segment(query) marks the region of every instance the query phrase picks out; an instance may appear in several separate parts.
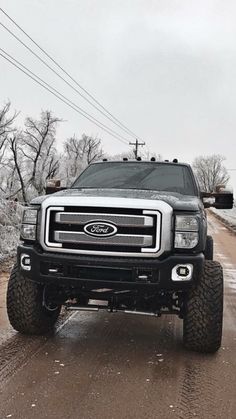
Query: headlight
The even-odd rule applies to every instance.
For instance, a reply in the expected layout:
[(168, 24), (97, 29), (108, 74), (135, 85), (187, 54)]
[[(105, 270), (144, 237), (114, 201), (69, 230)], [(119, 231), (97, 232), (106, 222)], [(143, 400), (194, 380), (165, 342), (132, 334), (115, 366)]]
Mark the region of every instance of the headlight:
[(195, 247), (198, 243), (198, 233), (194, 232), (176, 232), (175, 235), (175, 248), (191, 249)]
[(21, 229), (21, 230), (20, 234), (22, 239), (29, 240), (35, 240), (36, 238), (36, 225), (28, 224), (22, 224)]
[(180, 249), (193, 249), (197, 245), (199, 240), (198, 229), (198, 222), (197, 217), (188, 215), (177, 215), (175, 221), (175, 242), (174, 244), (175, 248)]
[(38, 210), (36, 209), (27, 208), (24, 210), (22, 222), (24, 224), (36, 224), (37, 222), (37, 218)]
[(196, 217), (187, 215), (177, 215), (176, 218), (176, 223), (175, 227), (176, 231), (198, 231), (198, 222)]
[(32, 208), (25, 208), (22, 219), (21, 231), (20, 233), (21, 239), (26, 240), (36, 240), (36, 230), (38, 213), (38, 209)]

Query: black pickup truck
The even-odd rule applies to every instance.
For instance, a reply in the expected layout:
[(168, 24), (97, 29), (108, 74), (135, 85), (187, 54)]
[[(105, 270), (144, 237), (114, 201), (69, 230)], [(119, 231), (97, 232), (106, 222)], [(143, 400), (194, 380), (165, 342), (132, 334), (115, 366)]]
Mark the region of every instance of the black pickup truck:
[[(127, 161), (113, 162), (105, 161), (92, 164), (83, 172), (70, 188), (34, 199), (24, 211), (21, 230), (21, 243), (18, 247), (17, 260), (10, 277), (7, 294), (7, 309), (10, 322), (17, 331), (27, 334), (43, 334), (53, 328), (63, 305), (69, 310), (97, 311), (103, 309), (112, 312), (120, 311), (131, 314), (157, 316), (164, 314), (177, 314), (183, 321), (183, 340), (186, 348), (201, 352), (215, 352), (221, 346), (223, 302), (223, 275), (220, 263), (213, 261), (213, 240), (207, 233), (207, 221), (205, 208), (211, 206), (218, 208), (232, 208), (233, 198), (231, 193), (204, 194), (200, 192), (191, 167), (177, 162), (158, 162), (153, 161)], [(209, 201), (204, 203), (205, 196)]]

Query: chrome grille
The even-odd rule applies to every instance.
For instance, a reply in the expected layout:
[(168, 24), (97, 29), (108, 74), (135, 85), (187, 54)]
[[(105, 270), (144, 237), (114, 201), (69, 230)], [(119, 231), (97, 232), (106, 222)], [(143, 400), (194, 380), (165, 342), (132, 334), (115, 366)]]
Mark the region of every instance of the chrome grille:
[[(160, 250), (161, 222), (162, 216), (159, 210), (151, 210), (117, 207), (116, 208), (84, 206), (71, 205), (69, 206), (49, 206), (46, 210), (46, 218), (44, 240), (45, 247), (49, 250), (70, 253), (102, 255), (149, 256), (153, 256)], [(84, 228), (93, 223), (109, 223), (115, 227), (116, 231), (113, 235), (107, 236), (97, 236), (90, 233)]]
[(118, 226), (129, 227), (151, 227), (154, 225), (154, 221), (153, 217), (148, 216), (130, 215), (112, 214), (98, 213), (84, 213), (80, 212), (76, 213), (68, 212), (58, 212), (55, 217), (55, 221), (58, 223), (67, 224), (75, 224), (82, 225), (94, 221), (111, 222)]
[(117, 234), (111, 237), (93, 237), (86, 234), (82, 232), (58, 231), (54, 231), (54, 238), (56, 242), (65, 243), (75, 243), (84, 244), (82, 243), (90, 244), (118, 246), (139, 247), (148, 247), (152, 246), (153, 241), (153, 237), (149, 235), (127, 235)]

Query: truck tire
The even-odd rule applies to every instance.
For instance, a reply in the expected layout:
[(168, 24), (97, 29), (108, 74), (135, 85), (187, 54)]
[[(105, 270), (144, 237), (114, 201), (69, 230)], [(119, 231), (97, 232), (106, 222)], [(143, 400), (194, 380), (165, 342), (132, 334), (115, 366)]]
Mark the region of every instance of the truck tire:
[(50, 310), (43, 305), (44, 293), (44, 286), (35, 282), (31, 281), (25, 277), (19, 272), (17, 264), (12, 269), (8, 284), (7, 295), (7, 312), (10, 323), (14, 329), (24, 334), (40, 335), (51, 331), (60, 313), (61, 305)]
[(185, 302), (185, 306), (183, 324), (183, 337), (184, 345), (187, 349), (204, 353), (214, 353), (220, 348), (222, 336), (223, 310), (223, 271), (221, 266), (218, 262), (205, 260), (205, 263), (203, 272), (196, 285), (194, 288), (190, 290)]
[(213, 244), (213, 240), (212, 236), (207, 236), (206, 243), (205, 252), (204, 250), (205, 258), (208, 260), (213, 260), (213, 250), (214, 246)]

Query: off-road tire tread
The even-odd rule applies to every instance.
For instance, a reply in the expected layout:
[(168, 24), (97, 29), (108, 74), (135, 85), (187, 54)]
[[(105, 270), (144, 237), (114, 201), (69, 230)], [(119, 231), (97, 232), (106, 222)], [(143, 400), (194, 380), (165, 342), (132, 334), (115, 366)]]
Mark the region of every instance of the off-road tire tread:
[(41, 335), (52, 331), (54, 325), (60, 313), (60, 307), (54, 311), (47, 310), (43, 305), (43, 286), (30, 280), (19, 273), (17, 264), (15, 264), (11, 272), (8, 284), (7, 295), (7, 312), (10, 323), (14, 329), (24, 334)]
[(183, 340), (186, 348), (195, 351), (205, 353), (214, 353), (220, 348), (222, 336), (223, 310), (223, 271), (219, 262), (206, 260), (205, 263), (203, 272), (196, 286), (190, 290), (185, 302), (185, 309), (183, 325)]

